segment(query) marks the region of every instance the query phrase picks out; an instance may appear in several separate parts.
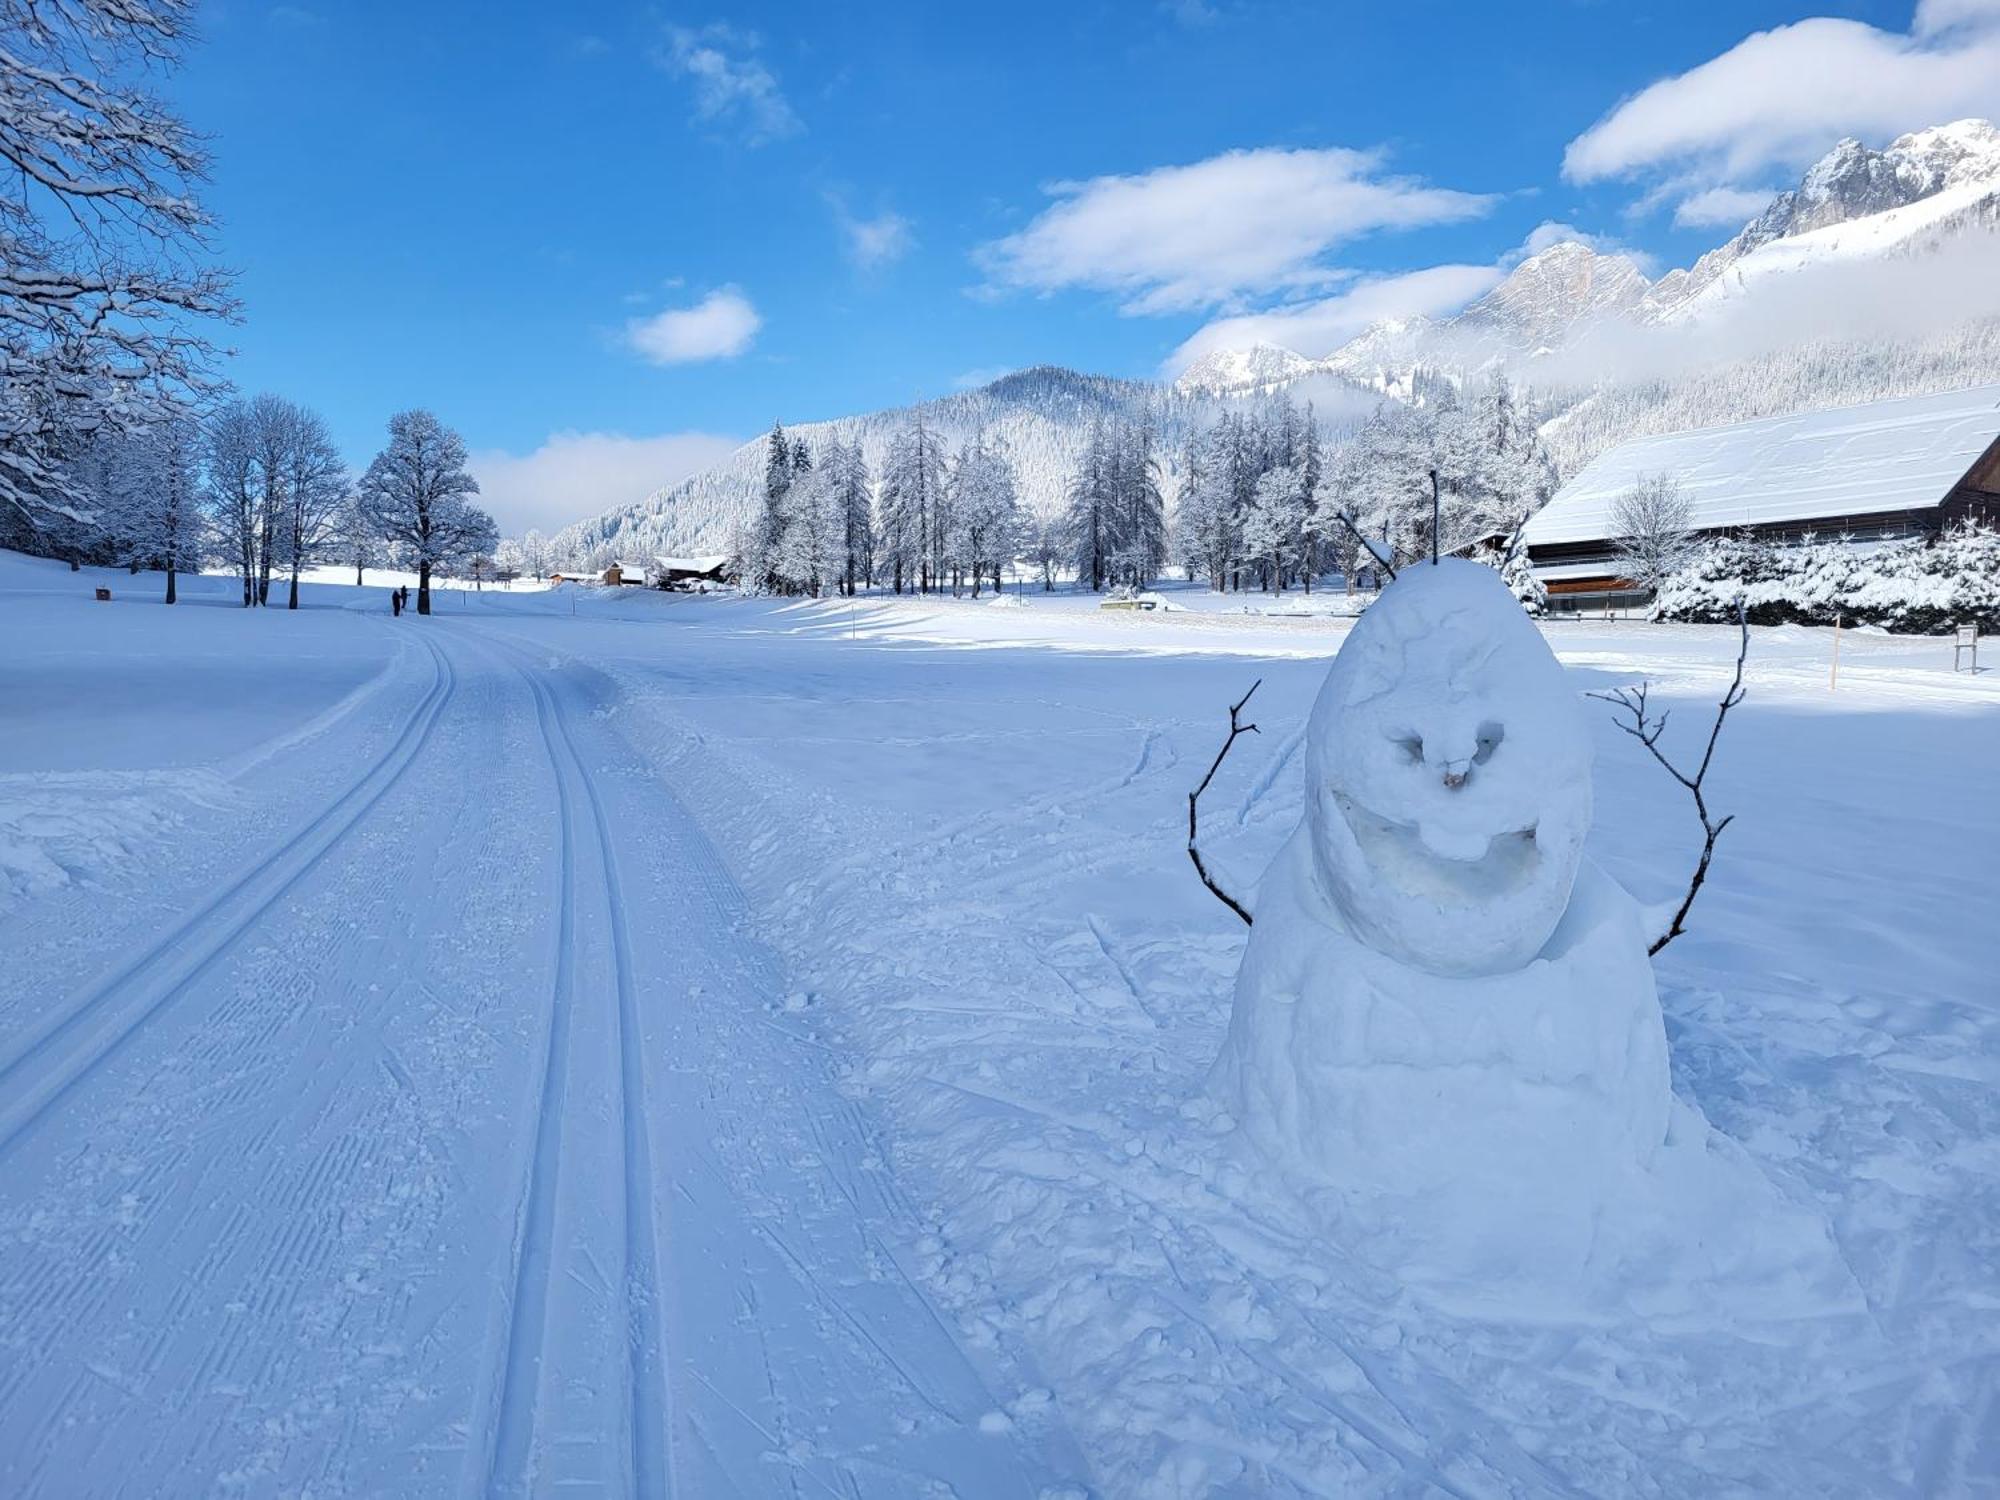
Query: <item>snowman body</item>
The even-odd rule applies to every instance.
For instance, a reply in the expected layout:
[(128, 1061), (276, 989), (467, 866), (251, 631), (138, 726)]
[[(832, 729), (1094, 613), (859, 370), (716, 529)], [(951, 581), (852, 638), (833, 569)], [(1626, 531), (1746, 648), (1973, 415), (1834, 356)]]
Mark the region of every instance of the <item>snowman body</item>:
[(1671, 1095), (1663, 1024), (1637, 903), (1581, 852), (1591, 815), (1589, 729), (1553, 655), (1496, 573), (1476, 563), (1449, 561), (1406, 569), (1356, 625), (1331, 668), (1307, 729), (1305, 815), (1262, 882), (1214, 1089), (1250, 1142), (1283, 1167), (1336, 1188), (1432, 1241), (1467, 1237), (1503, 1260), (1588, 1242), (1592, 1209), (1652, 1158), (1666, 1136)]

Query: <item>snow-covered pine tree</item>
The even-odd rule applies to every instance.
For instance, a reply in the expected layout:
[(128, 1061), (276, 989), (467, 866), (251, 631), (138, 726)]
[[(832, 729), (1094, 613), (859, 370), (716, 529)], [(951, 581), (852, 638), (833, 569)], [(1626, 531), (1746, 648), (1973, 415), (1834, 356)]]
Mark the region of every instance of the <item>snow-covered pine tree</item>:
[(829, 473), (829, 481), (840, 509), (843, 541), (840, 575), (841, 589), (850, 596), (873, 581), (875, 544), (872, 483), (861, 444), (842, 444), (836, 440), (830, 444), (825, 466)]
[(975, 434), (958, 453), (951, 474), (949, 561), (956, 577), (970, 577), (973, 597), (978, 598), (984, 581), (990, 579), (996, 591), (1000, 589), (1003, 568), (1014, 558), (1020, 546), (1022, 522), (1017, 480), (1012, 463), (1004, 452)]
[(1265, 589), (1281, 593), (1304, 559), (1308, 510), (1301, 469), (1283, 464), (1264, 473), (1256, 483), (1251, 509), (1244, 522), (1242, 546), (1246, 557), (1255, 561), (1263, 573)]
[(815, 469), (810, 463), (797, 470), (782, 504), (783, 524), (771, 568), (781, 591), (820, 596), (838, 580), (845, 561), (845, 529), (840, 497), (833, 481), (834, 471), (830, 465)]
[(932, 584), (931, 561), (947, 473), (945, 453), (937, 434), (919, 419), (898, 433), (892, 441), (885, 458), (879, 496), (880, 515), (879, 532), (883, 565), (891, 572), (895, 591), (901, 594), (906, 583), (914, 590), (928, 591)]
[(1116, 493), (1114, 559), (1121, 581), (1134, 588), (1149, 588), (1165, 565), (1167, 553), (1167, 523), (1156, 448), (1156, 431), (1149, 415), (1117, 429), (1115, 477)]
[(1115, 545), (1111, 472), (1114, 463), (1103, 422), (1095, 419), (1072, 480), (1064, 514), (1067, 562), (1073, 567), (1079, 586), (1087, 582), (1093, 591), (1101, 591), (1111, 574)]
[(776, 569), (776, 561), (783, 537), (786, 499), (794, 480), (797, 455), (780, 422), (775, 422), (767, 440), (764, 502), (760, 517), (750, 536), (748, 550), (742, 561), (742, 584), (747, 591), (773, 592), (780, 584)]
[(1301, 550), (1301, 575), (1306, 591), (1310, 594), (1314, 578), (1323, 571), (1327, 552), (1319, 531), (1314, 525), (1315, 512), (1321, 496), (1324, 477), (1324, 454), (1313, 404), (1309, 399), (1304, 406), (1303, 437), (1299, 462), (1303, 511)]
[(1204, 439), (1189, 439), (1182, 463), (1182, 486), (1173, 524), (1173, 538), (1176, 554), (1191, 580), (1198, 575), (1207, 578), (1211, 588), (1219, 591), (1226, 585), (1228, 568), (1235, 554), (1234, 524), (1227, 481), (1225, 456), (1219, 452), (1213, 429)]
[(1500, 569), (1503, 580), (1529, 615), (1539, 618), (1546, 614), (1548, 597), (1546, 586), (1532, 569), (1524, 546), (1516, 545), (1506, 552)]

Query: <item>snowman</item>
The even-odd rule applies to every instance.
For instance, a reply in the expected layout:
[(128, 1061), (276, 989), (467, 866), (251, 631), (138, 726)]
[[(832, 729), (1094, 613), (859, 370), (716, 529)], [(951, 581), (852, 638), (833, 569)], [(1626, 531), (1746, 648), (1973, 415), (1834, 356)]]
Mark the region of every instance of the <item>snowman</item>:
[(1332, 1190), (1340, 1213), (1460, 1270), (1567, 1273), (1587, 1257), (1596, 1218), (1625, 1182), (1648, 1168), (1668, 1134), (1670, 1098), (1666, 1041), (1640, 905), (1582, 852), (1591, 817), (1591, 742), (1580, 704), (1543, 638), (1492, 568), (1448, 559), (1406, 569), (1357, 622), (1330, 669), (1308, 723), (1304, 816), (1263, 880), (1213, 1088), (1250, 1144), (1286, 1172)]

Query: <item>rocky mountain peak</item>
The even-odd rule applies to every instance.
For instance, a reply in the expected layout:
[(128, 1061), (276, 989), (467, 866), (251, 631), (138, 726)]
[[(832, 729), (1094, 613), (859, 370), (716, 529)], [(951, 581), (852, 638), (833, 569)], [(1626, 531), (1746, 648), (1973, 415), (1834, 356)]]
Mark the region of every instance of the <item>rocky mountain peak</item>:
[(1314, 371), (1314, 363), (1294, 351), (1263, 340), (1241, 348), (1210, 351), (1191, 364), (1175, 382), (1175, 388), (1184, 394), (1233, 395), (1274, 389)]
[(1452, 323), (1463, 331), (1494, 333), (1527, 350), (1557, 345), (1581, 322), (1635, 307), (1644, 297), (1651, 283), (1630, 257), (1599, 251), (1571, 239), (1551, 246), (1521, 262), (1498, 286), (1466, 308)]

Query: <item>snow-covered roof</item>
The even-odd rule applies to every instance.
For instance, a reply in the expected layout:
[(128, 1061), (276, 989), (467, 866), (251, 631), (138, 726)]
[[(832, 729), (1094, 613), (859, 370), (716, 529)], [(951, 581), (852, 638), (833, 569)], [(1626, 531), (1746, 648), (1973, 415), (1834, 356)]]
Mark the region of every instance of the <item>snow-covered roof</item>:
[(1605, 452), (1576, 475), (1524, 528), (1528, 546), (1602, 540), (1611, 535), (1611, 505), (1646, 475), (1671, 474), (1691, 500), (1695, 529), (1797, 522), (1928, 507), (1940, 503), (2000, 433), (2000, 384), (1945, 393), (1636, 439)]
[(729, 560), (726, 554), (682, 557), (659, 557), (654, 560), (654, 565), (659, 571), (666, 572), (708, 573), (721, 567)]

